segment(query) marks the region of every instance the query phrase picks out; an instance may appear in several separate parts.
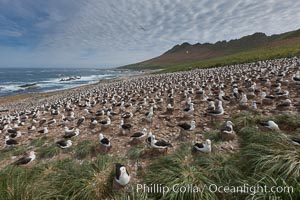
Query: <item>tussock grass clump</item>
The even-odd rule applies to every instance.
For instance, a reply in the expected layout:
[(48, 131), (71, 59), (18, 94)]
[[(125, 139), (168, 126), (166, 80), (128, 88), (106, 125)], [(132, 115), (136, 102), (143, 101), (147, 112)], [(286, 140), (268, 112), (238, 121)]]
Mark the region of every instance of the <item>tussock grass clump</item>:
[(119, 192), (113, 195), (113, 199), (116, 200), (147, 200), (149, 199), (147, 193), (139, 191), (136, 191), (138, 190), (134, 187), (132, 185), (129, 192), (124, 192), (126, 191)]
[(113, 159), (107, 156), (100, 156), (94, 161), (84, 161), (80, 163), (70, 159), (66, 159), (57, 163), (53, 164), (54, 170), (48, 174), (46, 179), (49, 185), (55, 188), (51, 191), (57, 195), (54, 196), (61, 196), (66, 197), (69, 199), (103, 199), (111, 194), (111, 185), (109, 179), (111, 179), (111, 169), (113, 169)]
[(10, 165), (0, 171), (0, 199), (12, 199), (16, 200), (33, 199), (49, 199), (50, 197), (41, 187), (38, 182), (41, 175), (42, 170), (37, 167), (31, 168), (27, 168)]
[[(297, 179), (300, 175), (300, 149), (295, 147), (291, 144), (286, 142), (284, 143), (273, 143), (264, 145), (260, 144), (253, 144), (249, 145), (243, 149), (242, 154), (247, 160), (248, 167), (246, 168), (253, 170), (254, 174), (259, 173), (263, 173), (275, 176), (279, 176), (286, 179)], [(250, 169), (249, 166), (253, 166)]]
[(145, 149), (145, 146), (143, 145), (137, 145), (139, 146), (135, 146), (129, 149), (127, 153), (129, 159), (136, 160), (138, 160), (142, 155)]
[[(270, 175), (277, 176), (288, 179), (289, 178), (294, 179), (300, 176), (300, 149), (296, 146), (291, 143), (286, 133), (282, 132), (268, 131), (263, 131), (253, 126), (241, 128), (237, 132), (241, 139), (240, 143), (242, 147), (240, 154), (241, 154), (242, 165), (245, 171), (245, 172), (249, 172), (254, 174), (263, 173)], [(291, 116), (286, 118), (287, 121), (299, 123)], [(248, 120), (248, 116), (243, 116)], [(279, 116), (283, 121), (282, 115)], [(256, 120), (262, 120), (260, 117)], [(277, 115), (273, 118), (279, 117)]]
[(17, 156), (21, 155), (25, 153), (27, 149), (25, 147), (21, 146), (17, 146), (13, 147), (8, 147), (1, 150), (0, 151), (0, 161), (1, 161), (8, 158), (10, 156)]
[(47, 137), (45, 136), (46, 137), (41, 137), (31, 141), (30, 146), (40, 147), (47, 141)]
[(209, 139), (213, 142), (221, 142), (222, 140), (218, 133), (219, 133), (219, 130), (210, 130), (212, 131), (208, 131), (204, 133), (204, 137), (205, 139)]
[(242, 111), (241, 113), (237, 114), (232, 117), (233, 123), (235, 124), (235, 128), (240, 129), (244, 127), (251, 127), (257, 124), (257, 123), (260, 119), (261, 121), (262, 115), (259, 114), (246, 111)]
[(96, 153), (97, 144), (96, 144), (89, 140), (83, 140), (85, 141), (81, 141), (76, 147), (75, 154), (74, 153), (75, 158), (79, 159), (83, 159), (89, 156), (91, 156)]
[[(212, 193), (205, 189), (210, 183), (213, 183), (208, 172), (203, 168), (199, 167), (193, 160), (193, 156), (191, 154), (191, 144), (184, 144), (173, 154), (163, 157), (159, 158), (149, 165), (145, 174), (144, 180), (145, 184), (150, 185), (157, 184), (161, 184), (170, 188), (170, 191), (164, 193), (156, 193), (152, 196), (159, 199), (217, 199), (216, 194)], [(190, 190), (186, 190), (186, 192), (175, 192), (172, 190), (173, 186), (176, 186), (175, 190), (177, 191), (181, 188), (186, 188), (192, 186)], [(198, 187), (200, 192), (193, 192), (193, 188)]]
[(288, 140), (286, 135), (284, 133), (271, 131), (262, 131), (258, 128), (253, 126), (251, 127), (245, 127), (241, 129), (238, 132), (239, 137), (240, 135), (240, 143), (242, 147), (255, 143), (256, 144), (262, 144), (262, 145), (279, 142), (284, 142)]
[(51, 145), (47, 145), (40, 147), (37, 151), (38, 155), (40, 159), (48, 159), (53, 157), (59, 154), (60, 150), (58, 146), (54, 144), (49, 144)]
[(282, 114), (274, 117), (279, 126), (282, 130), (291, 131), (298, 130), (296, 129), (300, 130), (300, 114)]
[(195, 160), (193, 164), (202, 168), (207, 172), (211, 180), (216, 184), (228, 184), (232, 185), (236, 184), (236, 179), (239, 179), (243, 177), (243, 175), (241, 171), (238, 167), (238, 157), (235, 155), (231, 155), (225, 154), (218, 152), (214, 152), (210, 155), (204, 154), (200, 153), (200, 154), (194, 156), (194, 160)]
[(240, 182), (240, 185), (247, 184), (245, 185), (253, 186), (252, 189), (249, 189), (248, 193), (240, 194), (240, 198), (248, 200), (257, 199), (263, 199), (261, 200), (270, 199), (280, 199), (289, 200), (298, 199), (300, 195), (299, 187), (297, 181), (292, 182), (288, 183), (284, 178), (280, 177), (276, 177), (265, 174), (258, 174), (254, 176)]

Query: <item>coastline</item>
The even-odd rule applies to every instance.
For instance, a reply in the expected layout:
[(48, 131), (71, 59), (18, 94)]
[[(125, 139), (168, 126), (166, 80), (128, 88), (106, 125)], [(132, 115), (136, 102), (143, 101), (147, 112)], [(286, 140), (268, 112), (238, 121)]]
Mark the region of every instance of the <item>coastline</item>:
[(19, 110), (26, 107), (31, 106), (29, 105), (35, 106), (37, 102), (41, 102), (46, 100), (48, 98), (58, 98), (62, 96), (67, 95), (67, 93), (72, 93), (90, 89), (93, 87), (104, 84), (127, 80), (134, 78), (141, 77), (146, 75), (152, 73), (152, 71), (146, 71), (148, 72), (144, 72), (137, 74), (123, 74), (117, 77), (106, 79), (99, 80), (98, 82), (72, 88), (65, 89), (61, 90), (45, 92), (31, 93), (25, 94), (9, 95), (11, 96), (0, 97), (0, 114), (1, 116), (1, 113), (7, 113), (5, 112), (1, 112), (1, 111), (8, 110)]

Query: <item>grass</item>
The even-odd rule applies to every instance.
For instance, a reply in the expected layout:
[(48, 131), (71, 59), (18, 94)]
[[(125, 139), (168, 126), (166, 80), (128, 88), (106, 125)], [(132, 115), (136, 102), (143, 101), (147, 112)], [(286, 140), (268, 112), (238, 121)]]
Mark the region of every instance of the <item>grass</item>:
[(129, 159), (136, 160), (138, 160), (142, 155), (145, 149), (145, 145), (139, 145), (135, 146), (129, 149), (127, 153)]
[(11, 165), (0, 171), (0, 195), (1, 199), (5, 199), (9, 200), (11, 199), (15, 200), (34, 199), (47, 199), (51, 198), (42, 190), (41, 185), (39, 185), (37, 181), (41, 176), (42, 171), (39, 167), (35, 167), (31, 169), (24, 168)]
[(294, 44), (292, 45), (285, 46), (274, 48), (263, 48), (237, 53), (227, 56), (220, 57), (187, 64), (181, 65), (170, 66), (165, 70), (160, 71), (160, 73), (173, 72), (178, 71), (189, 70), (197, 68), (203, 68), (216, 67), (230, 65), (245, 63), (254, 62), (261, 60), (275, 59), (277, 58), (290, 57), (299, 56), (300, 54), (300, 44)]
[(20, 146), (13, 146), (15, 147), (10, 147), (0, 150), (0, 161), (4, 160), (11, 156), (18, 156), (23, 154), (27, 151), (26, 147)]
[(81, 163), (71, 159), (58, 160), (50, 163), (39, 164), (32, 168), (9, 166), (0, 171), (0, 199), (18, 199), (22, 200), (27, 199), (97, 199), (104, 199), (104, 197), (112, 196), (111, 184), (112, 176), (111, 169), (115, 169), (113, 167), (114, 159), (107, 156), (99, 156), (93, 161), (85, 161)]
[[(186, 187), (188, 185), (192, 185), (201, 189), (205, 187), (205, 185), (209, 185), (212, 181), (207, 173), (204, 169), (199, 167), (193, 160), (191, 154), (191, 144), (183, 144), (174, 154), (159, 158), (150, 164), (145, 174), (144, 181), (147, 185), (156, 184), (161, 184), (166, 187), (171, 188), (176, 184), (176, 190), (182, 187)], [(216, 194), (210, 193), (207, 189), (202, 192), (195, 192), (190, 191), (184, 192), (173, 192), (172, 189), (163, 194), (164, 193), (153, 194), (154, 199), (217, 199)]]
[(209, 139), (213, 142), (215, 143), (216, 142), (221, 142), (221, 139), (218, 134), (219, 131), (217, 130), (210, 130), (212, 131), (208, 131), (204, 133), (204, 137), (205, 139)]
[(77, 145), (76, 149), (75, 154), (74, 153), (75, 158), (79, 159), (83, 159), (89, 156), (92, 156), (95, 152), (97, 146), (92, 141), (88, 140), (84, 140), (82, 141)]
[[(212, 183), (221, 186), (227, 185), (234, 186), (240, 186), (244, 184), (251, 186), (265, 186), (269, 189), (274, 186), (279, 186), (279, 189), (291, 189), (293, 187), (294, 192), (266, 192), (258, 191), (254, 194), (250, 191), (247, 193), (216, 193), (212, 194), (204, 190), (201, 194), (189, 193), (176, 193), (154, 194), (150, 197), (157, 199), (254, 199), (296, 199), (300, 197), (300, 188), (298, 185), (300, 174), (300, 148), (291, 144), (289, 140), (289, 136), (290, 132), (276, 132), (261, 130), (255, 125), (260, 121), (268, 119), (267, 117), (261, 115), (248, 112), (243, 112), (233, 117), (232, 121), (236, 124), (235, 129), (239, 137), (241, 151), (230, 154), (214, 151), (210, 154), (203, 154), (199, 153), (192, 156), (190, 152), (190, 148), (192, 144), (185, 144), (174, 153), (165, 157), (158, 158), (149, 165), (145, 173), (144, 181), (147, 185), (159, 183), (170, 187), (175, 184), (179, 184), (179, 186), (185, 186), (191, 184), (201, 187)], [(279, 123), (288, 124), (294, 129), (298, 127), (299, 120), (299, 115), (292, 115), (286, 116), (285, 114), (269, 117)], [(216, 142), (218, 141), (217, 135), (215, 131), (210, 131), (206, 133), (205, 138), (209, 138)]]
[(138, 191), (137, 190), (135, 187), (131, 186), (129, 192), (119, 192), (113, 195), (113, 199), (116, 200), (147, 200), (149, 199), (147, 193)]
[(219, 57), (211, 59), (208, 59), (196, 62), (177, 65), (173, 65), (165, 66), (166, 69), (160, 71), (157, 73), (168, 73), (172, 72), (190, 70), (198, 68), (206, 68), (223, 66), (230, 65), (254, 62), (262, 60), (274, 59), (286, 57), (292, 57), (300, 55), (300, 44), (294, 44), (290, 45), (272, 48), (273, 47), (266, 47), (248, 51), (237, 53), (231, 55)]
[[(300, 148), (290, 143), (289, 136), (300, 135), (298, 131), (299, 125), (299, 114), (291, 115), (282, 114), (268, 117), (250, 112), (243, 112), (231, 118), (235, 125), (234, 128), (239, 139), (240, 150), (229, 154), (224, 152), (214, 151), (209, 154), (201, 153), (192, 153), (192, 143), (181, 144), (174, 153), (162, 156), (154, 157), (147, 161), (149, 165), (140, 169), (133, 178), (130, 185), (125, 189), (117, 191), (113, 189), (112, 185), (115, 174), (114, 163), (119, 162), (127, 165), (140, 159), (143, 153), (143, 146), (136, 146), (131, 148), (125, 156), (130, 159), (121, 158), (113, 158), (107, 155), (99, 155), (91, 159), (79, 160), (70, 158), (45, 162), (37, 162), (31, 167), (9, 165), (0, 171), (0, 199), (53, 199), (62, 200), (69, 199), (73, 200), (82, 199), (106, 199), (127, 200), (160, 199), (164, 200), (183, 199), (299, 199), (300, 195)], [(208, 188), (210, 184), (221, 186), (239, 186), (246, 185), (255, 187), (260, 186), (270, 189), (274, 186), (286, 191), (264, 192), (256, 189), (243, 193), (210, 192)], [(183, 192), (147, 193), (143, 191), (137, 191), (137, 182), (148, 186), (159, 183), (163, 187), (178, 189), (193, 186), (190, 190)], [(42, 142), (38, 140), (32, 142), (31, 146), (38, 147), (38, 158), (48, 158), (60, 153), (60, 149), (54, 145), (40, 146)], [(84, 141), (78, 144), (78, 149), (71, 150), (76, 158), (86, 158), (91, 155), (95, 148), (95, 143), (88, 141)], [(271, 119), (282, 125), (286, 125), (290, 128), (279, 132), (267, 131), (256, 127), (257, 122), (267, 119)], [(0, 151), (5, 157), (20, 154), (26, 149), (17, 147)], [(205, 138), (209, 138), (213, 141), (213, 145), (220, 142), (216, 131), (205, 132)], [(198, 192), (190, 192), (197, 187)]]
[(64, 165), (58, 165), (54, 172), (48, 176), (49, 185), (53, 185), (58, 194), (68, 197), (68, 199), (102, 199), (110, 193), (110, 187), (107, 180), (110, 176), (112, 167), (112, 159), (105, 156), (97, 157), (95, 162), (84, 161), (79, 164), (73, 160), (69, 159), (64, 160)]
[(30, 146), (39, 147), (43, 145), (47, 140), (47, 137), (41, 137), (39, 138), (38, 138), (34, 140), (31, 141)]
[(60, 152), (60, 150), (58, 146), (54, 144), (49, 144), (51, 145), (47, 145), (40, 147), (37, 151), (37, 153), (40, 159), (48, 159), (53, 157), (59, 154)]
[[(244, 199), (249, 200), (254, 198), (255, 196), (255, 199), (278, 199), (291, 200), (296, 199), (300, 195), (299, 191), (299, 187), (297, 187), (297, 182), (293, 183), (293, 186), (284, 179), (280, 177), (268, 176), (270, 175), (263, 174), (259, 174), (257, 175), (249, 178), (245, 181), (243, 182), (242, 180), (241, 184), (248, 184), (254, 186), (255, 186), (249, 194), (242, 195)], [(264, 192), (259, 188), (264, 187), (269, 188), (268, 192)], [(271, 189), (273, 187), (278, 187), (278, 191), (276, 192), (272, 192)]]

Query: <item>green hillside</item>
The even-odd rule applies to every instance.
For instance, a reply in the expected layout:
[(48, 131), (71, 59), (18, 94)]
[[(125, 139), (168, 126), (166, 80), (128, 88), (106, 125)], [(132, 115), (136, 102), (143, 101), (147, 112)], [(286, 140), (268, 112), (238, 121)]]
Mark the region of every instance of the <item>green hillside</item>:
[(176, 45), (172, 48), (159, 56), (146, 61), (121, 67), (123, 69), (133, 69), (137, 70), (152, 69), (163, 69), (163, 72), (167, 72), (197, 68), (209, 67), (232, 64), (250, 62), (260, 60), (294, 56), (300, 55), (300, 29), (298, 30), (276, 35), (267, 36), (265, 33), (257, 33), (237, 39), (228, 41), (220, 41), (213, 44), (207, 43), (201, 44), (199, 43), (192, 45), (186, 42), (180, 45)]

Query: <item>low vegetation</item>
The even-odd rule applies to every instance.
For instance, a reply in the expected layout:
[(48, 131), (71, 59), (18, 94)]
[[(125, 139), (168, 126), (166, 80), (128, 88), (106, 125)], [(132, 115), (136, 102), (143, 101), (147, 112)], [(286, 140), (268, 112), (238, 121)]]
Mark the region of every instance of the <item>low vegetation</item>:
[(207, 59), (195, 62), (183, 64), (166, 66), (164, 70), (159, 71), (158, 73), (166, 73), (179, 71), (190, 70), (200, 68), (206, 68), (223, 66), (230, 65), (246, 63), (260, 61), (260, 60), (275, 59), (279, 58), (288, 57), (300, 56), (300, 44), (294, 44), (286, 46), (275, 47), (277, 48), (271, 47), (266, 47), (253, 50), (245, 51), (240, 53), (236, 53), (231, 55), (219, 57), (211, 59)]
[[(258, 126), (258, 122), (266, 119), (264, 115), (243, 112), (231, 118), (234, 123), (240, 146), (238, 151), (226, 152), (218, 151), (213, 145), (213, 151), (209, 154), (194, 152), (191, 143), (182, 143), (174, 153), (153, 157), (149, 161), (144, 157), (143, 152), (145, 147), (137, 145), (127, 152), (127, 158), (114, 158), (107, 155), (101, 155), (89, 156), (95, 147), (93, 143), (83, 141), (78, 150), (74, 149), (66, 153), (73, 155), (68, 158), (53, 159), (53, 156), (64, 152), (56, 146), (40, 146), (38, 141), (33, 141), (32, 146), (38, 147), (38, 157), (40, 161), (30, 166), (18, 166), (8, 165), (0, 171), (0, 199), (75, 199), (131, 199), (135, 200), (152, 199), (273, 199), (298, 199), (300, 195), (299, 179), (300, 175), (300, 148), (290, 143), (290, 137), (300, 137), (299, 124), (299, 115), (278, 115), (270, 117), (279, 124), (281, 131), (277, 132), (265, 130)], [(119, 162), (126, 163), (130, 162), (135, 163), (140, 159), (150, 164), (139, 168), (139, 172), (133, 177), (130, 185), (122, 190), (113, 189), (114, 163)], [(240, 186), (244, 185), (271, 188), (275, 186), (281, 188), (279, 192), (264, 192), (255, 188), (251, 191), (231, 193), (221, 192), (211, 192), (208, 187), (212, 184), (216, 186)], [(165, 193), (141, 191), (137, 191), (137, 183), (149, 185), (160, 184), (160, 188), (166, 187), (180, 191), (186, 189), (185, 192), (164, 191)], [(205, 137), (212, 139), (214, 145), (221, 143), (215, 130), (205, 133)], [(4, 156), (12, 156), (21, 153), (22, 149), (11, 149), (1, 151)], [(82, 159), (73, 159), (78, 157)]]

